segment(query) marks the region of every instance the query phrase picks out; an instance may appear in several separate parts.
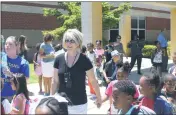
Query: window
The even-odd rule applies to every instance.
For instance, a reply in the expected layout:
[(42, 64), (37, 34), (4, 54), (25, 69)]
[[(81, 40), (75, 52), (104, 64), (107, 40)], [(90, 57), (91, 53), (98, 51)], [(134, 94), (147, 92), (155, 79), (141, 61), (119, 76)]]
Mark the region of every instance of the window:
[[(145, 23), (145, 17), (131, 17), (131, 40), (134, 40), (134, 36), (137, 34), (138, 34), (140, 39), (143, 40), (145, 40), (146, 36), (145, 38), (146, 34), (146, 30), (145, 32), (146, 24), (145, 25), (146, 21)], [(117, 36), (119, 35), (119, 26), (117, 23), (117, 27), (111, 28), (109, 31), (109, 38), (113, 41), (115, 41)]]
[(131, 40), (134, 40), (134, 36), (137, 34), (137, 30), (131, 30)]
[(131, 19), (131, 27), (133, 28), (137, 28), (138, 24), (137, 26), (137, 17), (136, 19), (135, 17)]
[(131, 22), (131, 40), (133, 40), (135, 35), (138, 34), (139, 35), (139, 39), (142, 39), (140, 40), (145, 39), (145, 28), (146, 26), (145, 21), (145, 17), (132, 17)]
[(145, 30), (139, 30), (139, 38), (144, 39), (145, 39)]
[(114, 43), (116, 40), (116, 38), (119, 34), (119, 29), (110, 29), (110, 41), (111, 39)]

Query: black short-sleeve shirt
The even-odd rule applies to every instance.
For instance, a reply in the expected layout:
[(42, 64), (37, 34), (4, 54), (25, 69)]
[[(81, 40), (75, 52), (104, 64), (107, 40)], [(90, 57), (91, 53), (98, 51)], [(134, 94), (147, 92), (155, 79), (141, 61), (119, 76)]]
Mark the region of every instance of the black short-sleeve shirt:
[[(67, 65), (65, 59), (65, 53), (62, 54), (57, 56), (54, 63), (54, 68), (58, 69), (59, 82), (59, 93), (61, 92), (65, 92), (73, 104), (74, 105), (78, 105), (87, 103), (87, 98), (85, 84), (86, 71), (87, 71), (94, 67), (93, 66), (90, 61), (85, 55), (81, 54), (80, 55), (76, 63), (70, 68)], [(70, 75), (72, 82), (72, 87), (68, 89), (67, 87), (66, 89), (66, 84), (64, 78), (64, 73), (67, 73), (65, 72), (70, 72), (71, 75)]]
[(111, 59), (110, 61), (106, 63), (105, 67), (104, 71), (105, 70), (107, 77), (111, 77), (114, 72), (115, 68), (115, 64)]

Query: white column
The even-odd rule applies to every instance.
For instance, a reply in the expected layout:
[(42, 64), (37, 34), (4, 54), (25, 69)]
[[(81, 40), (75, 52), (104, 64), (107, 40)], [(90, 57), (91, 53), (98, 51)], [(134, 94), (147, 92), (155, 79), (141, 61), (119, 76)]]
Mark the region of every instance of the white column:
[(81, 12), (82, 10), (81, 16), (82, 32), (84, 35), (83, 41), (83, 45), (85, 45), (90, 42), (94, 44), (95, 44), (96, 39), (97, 40), (102, 40), (102, 8), (101, 4), (103, 3), (100, 2), (82, 2), (81, 5)]
[(82, 33), (84, 34), (83, 41), (83, 45), (87, 45), (86, 44), (91, 42), (93, 41), (92, 32), (92, 2), (81, 2), (81, 19)]

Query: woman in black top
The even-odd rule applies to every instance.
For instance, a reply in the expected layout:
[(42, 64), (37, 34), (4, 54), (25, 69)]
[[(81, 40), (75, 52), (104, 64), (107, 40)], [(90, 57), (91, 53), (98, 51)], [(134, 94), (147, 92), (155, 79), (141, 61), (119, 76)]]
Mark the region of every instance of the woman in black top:
[(22, 34), (19, 38), (18, 43), (19, 47), (18, 45), (19, 49), (18, 50), (19, 56), (20, 56), (27, 60), (28, 56), (27, 58), (27, 52), (28, 50), (26, 42), (27, 41), (27, 37), (23, 35)]
[(81, 53), (82, 41), (82, 33), (75, 29), (70, 29), (65, 32), (63, 39), (63, 47), (68, 51), (64, 53), (57, 56), (54, 63), (54, 75), (52, 85), (51, 95), (55, 94), (57, 92), (65, 92), (71, 101), (73, 105), (68, 107), (69, 114), (87, 114), (87, 97), (86, 92), (85, 81), (86, 75), (87, 75), (96, 93), (97, 99), (97, 107), (100, 107), (102, 102), (101, 101), (101, 97), (99, 88), (96, 80), (94, 74), (93, 67), (90, 61), (86, 56)]

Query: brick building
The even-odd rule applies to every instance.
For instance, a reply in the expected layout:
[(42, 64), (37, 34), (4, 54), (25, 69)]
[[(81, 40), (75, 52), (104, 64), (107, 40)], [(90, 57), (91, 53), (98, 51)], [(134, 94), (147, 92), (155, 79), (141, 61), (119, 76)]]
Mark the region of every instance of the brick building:
[[(25, 1), (22, 1), (18, 2), (1, 2), (1, 22), (2, 34), (6, 38), (11, 35), (18, 36), (22, 34), (28, 37), (28, 47), (31, 48), (29, 58), (32, 59), (33, 54), (35, 51), (34, 47), (36, 43), (41, 42), (42, 42), (42, 37), (43, 39), (42, 32), (44, 30), (51, 30), (57, 28), (55, 27), (59, 27), (59, 23), (54, 16), (46, 17), (43, 16), (43, 8), (57, 8), (57, 2), (45, 2)], [(165, 35), (169, 40), (170, 38), (170, 9), (164, 7), (148, 5), (141, 2), (131, 2), (132, 6), (132, 8), (130, 12), (132, 17), (131, 20), (131, 39), (133, 39), (133, 34), (138, 33), (141, 39), (146, 39), (144, 40), (151, 41), (156, 40), (157, 36), (161, 29), (166, 29), (165, 34)], [(108, 30), (104, 30), (103, 35), (104, 38), (109, 39), (114, 39), (116, 35), (118, 35), (119, 31), (118, 27), (116, 28), (112, 28)], [(114, 7), (118, 7), (118, 5), (122, 2), (108, 2), (114, 5)], [(61, 11), (65, 13), (67, 12)]]
[[(146, 4), (142, 2), (131, 2), (132, 8), (130, 12), (131, 18), (131, 39), (133, 39), (134, 34), (138, 33), (137, 34), (141, 37), (139, 38), (144, 39), (148, 41), (153, 41), (157, 39), (157, 36), (161, 29), (165, 29), (166, 31), (164, 32), (166, 37), (169, 39), (170, 39), (170, 9), (166, 7), (157, 6)], [(117, 28), (112, 28), (108, 30), (104, 31), (104, 33), (103, 33), (106, 38), (113, 39), (119, 32), (118, 26)], [(113, 7), (118, 7), (118, 5), (122, 2), (109, 2), (115, 6)]]

